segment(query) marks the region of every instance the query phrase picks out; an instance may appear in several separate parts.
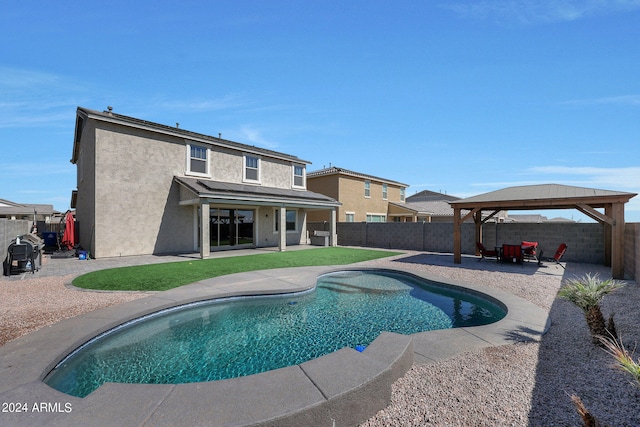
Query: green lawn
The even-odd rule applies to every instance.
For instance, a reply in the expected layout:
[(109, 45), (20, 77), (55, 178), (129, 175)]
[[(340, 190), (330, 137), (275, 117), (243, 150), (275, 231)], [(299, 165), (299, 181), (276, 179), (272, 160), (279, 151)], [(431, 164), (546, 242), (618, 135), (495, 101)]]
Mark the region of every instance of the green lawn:
[(134, 291), (163, 291), (205, 279), (230, 274), (242, 272), (278, 268), (308, 266), (343, 265), (392, 256), (400, 254), (399, 252), (332, 247), (313, 249), (210, 259), (185, 261), (118, 268), (97, 271), (80, 276), (73, 280), (73, 285), (84, 289)]

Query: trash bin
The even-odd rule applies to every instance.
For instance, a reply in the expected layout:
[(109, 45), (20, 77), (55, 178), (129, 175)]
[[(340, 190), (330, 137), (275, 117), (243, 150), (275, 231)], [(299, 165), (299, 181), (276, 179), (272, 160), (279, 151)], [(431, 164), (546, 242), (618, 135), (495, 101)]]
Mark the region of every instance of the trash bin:
[(45, 232), (42, 234), (43, 238), (45, 247), (57, 247), (57, 233), (55, 232)]

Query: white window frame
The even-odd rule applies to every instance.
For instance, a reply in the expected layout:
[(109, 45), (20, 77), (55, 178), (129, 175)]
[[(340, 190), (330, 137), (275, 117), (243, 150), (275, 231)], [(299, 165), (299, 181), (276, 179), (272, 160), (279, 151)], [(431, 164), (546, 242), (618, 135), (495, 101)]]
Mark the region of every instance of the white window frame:
[(382, 199), (384, 200), (388, 200), (388, 184), (384, 183), (382, 185)]
[[(261, 157), (257, 155), (251, 154), (243, 154), (243, 158), (242, 181), (249, 183), (261, 183)], [(252, 169), (256, 169), (257, 179), (247, 178), (247, 170), (248, 168), (247, 161), (249, 158), (253, 159), (257, 159), (257, 167)]]
[[(298, 213), (298, 209), (286, 209), (286, 214), (293, 213), (295, 214), (294, 229), (286, 229), (286, 233), (297, 233), (299, 228)], [(273, 224), (273, 233), (275, 234), (279, 233), (278, 224), (280, 215), (279, 208), (274, 208), (273, 215), (274, 219)], [(289, 223), (287, 220), (287, 226)]]
[(369, 180), (365, 180), (364, 183), (364, 197), (366, 198), (370, 198), (371, 196), (371, 183)]
[[(367, 213), (366, 216), (366, 222), (369, 223), (378, 222), (382, 223), (383, 222), (387, 222), (387, 215), (382, 213)], [(372, 221), (373, 217), (381, 219), (380, 221)]]
[[(306, 168), (302, 165), (297, 164), (293, 164), (292, 167), (292, 188), (296, 188), (305, 189), (306, 187)], [(302, 184), (297, 186), (296, 181), (296, 177), (300, 177)], [(296, 168), (300, 168), (302, 172), (301, 175), (297, 175), (296, 172)]]
[[(194, 143), (187, 143), (186, 148), (186, 175), (200, 176), (205, 177), (210, 177), (210, 151), (209, 147), (202, 145)], [(191, 171), (191, 163), (192, 159), (203, 160), (205, 164), (205, 172)], [(205, 153), (205, 159), (193, 158), (191, 155), (191, 151), (192, 147), (194, 148), (203, 149)]]
[(355, 222), (355, 212), (345, 212), (345, 221), (348, 222)]

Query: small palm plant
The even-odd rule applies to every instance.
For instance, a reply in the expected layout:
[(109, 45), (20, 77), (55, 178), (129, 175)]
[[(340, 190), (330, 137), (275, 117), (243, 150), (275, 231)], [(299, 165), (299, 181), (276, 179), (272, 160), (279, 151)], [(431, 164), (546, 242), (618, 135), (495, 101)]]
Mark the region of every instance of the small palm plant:
[(605, 296), (623, 286), (623, 284), (612, 279), (601, 280), (597, 274), (593, 275), (587, 274), (581, 278), (568, 280), (563, 288), (559, 291), (558, 296), (571, 302), (583, 310), (594, 344), (603, 345), (599, 337), (613, 336), (617, 340), (617, 335), (612, 315), (609, 319), (609, 325), (607, 326), (599, 304)]

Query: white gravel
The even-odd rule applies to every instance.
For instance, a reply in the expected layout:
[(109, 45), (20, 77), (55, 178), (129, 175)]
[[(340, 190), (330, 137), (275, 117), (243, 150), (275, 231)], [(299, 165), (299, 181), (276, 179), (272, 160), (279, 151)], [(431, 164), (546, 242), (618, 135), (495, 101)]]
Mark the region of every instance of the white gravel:
[[(614, 359), (592, 344), (582, 312), (570, 303), (555, 298), (563, 278), (580, 276), (589, 271), (608, 278), (609, 270), (601, 266), (569, 263), (566, 271), (550, 264), (538, 270), (534, 265), (516, 266), (464, 258), (462, 265), (453, 265), (451, 255), (411, 253), (399, 260), (376, 260), (365, 265), (393, 268), (399, 265), (465, 282), (500, 288), (526, 299), (549, 311), (552, 322), (549, 332), (538, 342), (520, 343), (465, 353), (434, 364), (415, 366), (394, 384), (391, 404), (361, 426), (578, 426), (580, 421), (569, 396), (574, 393), (580, 396), (588, 409), (608, 426), (640, 426), (640, 389), (631, 385), (629, 376), (611, 367)], [(59, 321), (106, 306), (147, 296), (151, 293), (82, 292), (67, 286), (73, 276), (53, 277), (39, 277), (37, 273), (22, 280), (0, 278), (0, 344)], [(636, 282), (629, 282), (623, 289), (605, 298), (603, 306), (605, 318), (613, 311), (618, 329), (624, 337), (627, 348), (633, 349), (640, 339), (640, 290)]]
[[(549, 332), (538, 342), (514, 344), (465, 353), (450, 359), (429, 365), (415, 366), (394, 384), (391, 404), (361, 426), (575, 426), (583, 425), (570, 399), (571, 394), (577, 394), (591, 413), (607, 426), (640, 426), (640, 389), (629, 382), (631, 377), (612, 367), (613, 359), (592, 343), (582, 311), (569, 302), (557, 299), (556, 294), (564, 279), (590, 273), (599, 273), (601, 278), (610, 277), (610, 269), (596, 265), (570, 263), (565, 270), (550, 264), (538, 269), (532, 265), (510, 266), (465, 259), (461, 266), (454, 266), (450, 260), (439, 261), (439, 256), (416, 255), (418, 259), (441, 265), (410, 263), (412, 269), (451, 278), (471, 284), (475, 283), (502, 289), (528, 300), (549, 311), (552, 323)], [(635, 282), (629, 282), (619, 291), (604, 298), (602, 310), (606, 318), (612, 313), (628, 349), (633, 349), (640, 340), (640, 289)], [(371, 263), (392, 268), (399, 263), (382, 260)]]

